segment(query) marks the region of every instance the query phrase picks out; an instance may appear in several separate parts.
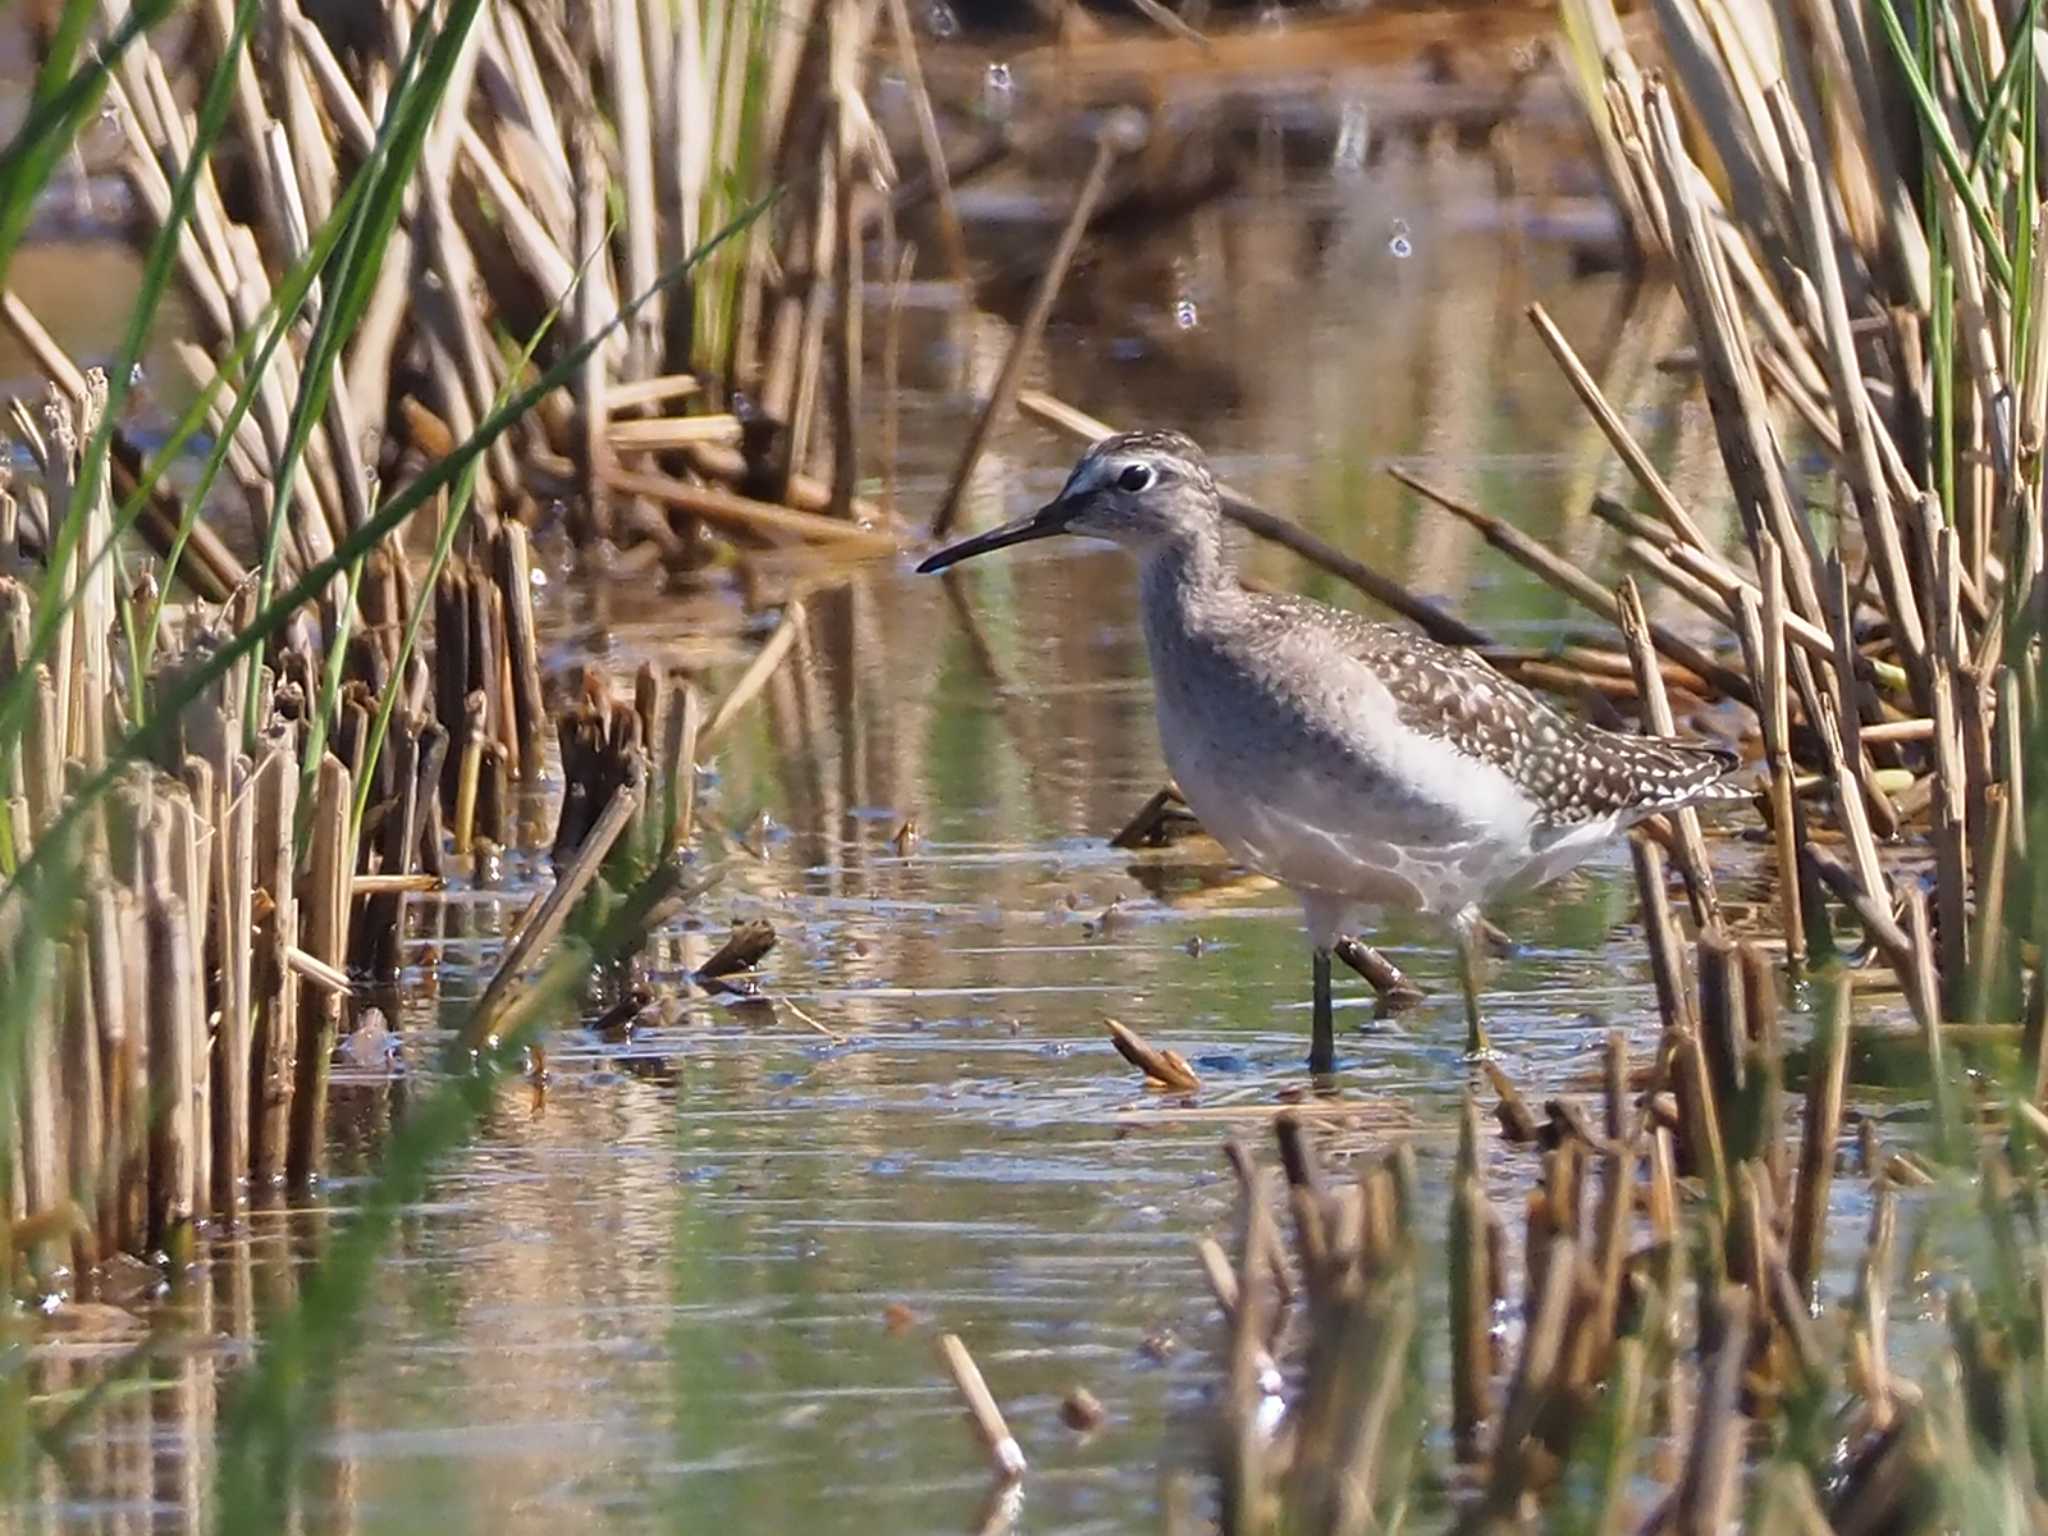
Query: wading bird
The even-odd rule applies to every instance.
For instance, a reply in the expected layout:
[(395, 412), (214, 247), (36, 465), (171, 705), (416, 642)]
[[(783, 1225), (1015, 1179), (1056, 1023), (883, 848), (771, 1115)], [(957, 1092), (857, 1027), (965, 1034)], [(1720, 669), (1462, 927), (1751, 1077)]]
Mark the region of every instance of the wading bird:
[(992, 550), (1064, 533), (1114, 542), (1137, 559), (1139, 604), (1155, 685), (1159, 732), (1168, 768), (1198, 819), (1238, 861), (1287, 885), (1301, 902), (1313, 951), (1313, 1072), (1334, 1069), (1330, 955), (1355, 908), (1396, 905), (1448, 921), (1459, 949), (1471, 1054), (1487, 1051), (1478, 999), (1483, 906), (1499, 895), (1554, 880), (1644, 817), (1705, 802), (1747, 799), (1750, 791), (1730, 781), (1737, 759), (1720, 748), (1616, 733), (1576, 721), (1471, 653), (1299, 597), (1246, 591), (1226, 558), (1220, 495), (1199, 447), (1179, 432), (1147, 431), (1108, 437), (1084, 454), (1057, 498), (1033, 514), (947, 547), (917, 567), (931, 573)]

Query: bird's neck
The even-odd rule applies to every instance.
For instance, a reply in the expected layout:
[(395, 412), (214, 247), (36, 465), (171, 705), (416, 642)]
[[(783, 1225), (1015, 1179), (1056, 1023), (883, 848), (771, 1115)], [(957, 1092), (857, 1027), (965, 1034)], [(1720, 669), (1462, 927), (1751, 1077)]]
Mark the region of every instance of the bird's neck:
[(1149, 546), (1139, 557), (1140, 606), (1146, 617), (1149, 638), (1157, 641), (1204, 627), (1203, 621), (1242, 597), (1225, 554), (1219, 530), (1197, 528)]
[(1196, 600), (1233, 587), (1219, 529), (1198, 528), (1179, 531), (1146, 547), (1139, 557), (1141, 585), (1149, 601), (1155, 593), (1182, 601)]

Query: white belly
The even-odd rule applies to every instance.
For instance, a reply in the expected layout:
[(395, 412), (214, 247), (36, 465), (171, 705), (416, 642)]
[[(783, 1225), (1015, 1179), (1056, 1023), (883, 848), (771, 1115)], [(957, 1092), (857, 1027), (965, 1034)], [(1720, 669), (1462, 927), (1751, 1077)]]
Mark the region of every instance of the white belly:
[(1169, 767), (1195, 815), (1238, 861), (1301, 892), (1341, 903), (1383, 905), (1449, 915), (1511, 882), (1532, 860), (1531, 827), (1525, 804), (1503, 774), (1434, 743), (1408, 737), (1400, 757), (1288, 755), (1246, 733), (1196, 729), (1161, 699), (1162, 743)]

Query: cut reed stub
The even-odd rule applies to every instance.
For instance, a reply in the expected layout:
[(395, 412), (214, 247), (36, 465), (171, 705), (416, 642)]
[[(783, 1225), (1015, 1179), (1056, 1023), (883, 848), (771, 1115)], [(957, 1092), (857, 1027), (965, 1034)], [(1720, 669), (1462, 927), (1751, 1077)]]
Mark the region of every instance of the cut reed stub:
[(1176, 787), (1170, 784), (1154, 793), (1140, 809), (1110, 841), (1109, 846), (1120, 849), (1166, 846), (1192, 829), (1199, 830), (1199, 826)]
[(751, 972), (776, 944), (776, 934), (772, 925), (763, 919), (752, 919), (737, 925), (723, 945), (693, 973), (693, 980), (706, 990), (740, 996), (753, 996), (755, 989), (751, 978), (742, 974)]
[(1113, 1019), (1105, 1019), (1105, 1025), (1118, 1052), (1147, 1076), (1149, 1086), (1176, 1092), (1191, 1093), (1200, 1090), (1201, 1080), (1186, 1059), (1173, 1050), (1154, 1047), (1135, 1032)]
[(989, 1456), (993, 1469), (1001, 1480), (1008, 1482), (1021, 1478), (1028, 1466), (1021, 1447), (1012, 1434), (977, 1365), (958, 1335), (947, 1332), (940, 1337), (939, 1348), (976, 1430)]
[(1540, 1139), (1541, 1128), (1517, 1087), (1497, 1062), (1487, 1058), (1482, 1066), (1497, 1096), (1496, 1115), (1501, 1125), (1504, 1139), (1518, 1143), (1532, 1143)]

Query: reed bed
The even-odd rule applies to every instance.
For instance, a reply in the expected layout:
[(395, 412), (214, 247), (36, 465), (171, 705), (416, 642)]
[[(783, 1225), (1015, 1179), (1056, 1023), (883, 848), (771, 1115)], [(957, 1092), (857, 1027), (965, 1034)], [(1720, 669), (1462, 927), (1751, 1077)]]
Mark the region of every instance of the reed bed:
[[(383, 259), (352, 294), (311, 294), (304, 320), (252, 372), (264, 385), (233, 431), (229, 470), (249, 501), (253, 526), (269, 529), (272, 483), (290, 484), (277, 570), (303, 568), (367, 518), (374, 480), (461, 441), (541, 365), (609, 327), (627, 298), (640, 300), (558, 389), (496, 437), (476, 469), (474, 500), (482, 522), (565, 501), (581, 541), (607, 540), (679, 569), (705, 564), (727, 540), (746, 547), (845, 543), (847, 518), (875, 519), (859, 498), (860, 249), (874, 228), (891, 161), (860, 100), (871, 8), (832, 4), (771, 11), (743, 4), (689, 17), (620, 0), (579, 11), (492, 2), (451, 8), (463, 31), (409, 177), (394, 189)], [(222, 153), (239, 172), (231, 206), (225, 175), (202, 177), (188, 211), (173, 208), (169, 186), (193, 126), (176, 102), (171, 69), (146, 37), (122, 57), (108, 95), (128, 149), (123, 169), (150, 220), (183, 219), (176, 260), (202, 331), (179, 350), (196, 383), (206, 384), (272, 304), (277, 273), (289, 269), (379, 150), (380, 116), (433, 9), (398, 4), (335, 36), (290, 4), (266, 9), (234, 74)], [(668, 286), (660, 278), (773, 187), (787, 191), (782, 208)], [(323, 331), (337, 331), (318, 410), (291, 411)], [(204, 46), (220, 55), (236, 32), (229, 0), (198, 6)]]
[[(1593, 1109), (1559, 1096), (1538, 1116), (1492, 1063), (1497, 1137), (1467, 1091), (1444, 1227), (1418, 1212), (1412, 1158), (1400, 1150), (1341, 1179), (1323, 1170), (1306, 1121), (1278, 1123), (1291, 1244), (1280, 1238), (1265, 1177), (1233, 1146), (1245, 1189), (1236, 1256), (1202, 1250), (1229, 1334), (1216, 1457), (1226, 1530), (1843, 1531), (2023, 1530), (2037, 1526), (2042, 1489), (2033, 1452), (2048, 1247), (2037, 1218), (2044, 1119), (2040, 751), (2044, 262), (2036, 139), (2038, 7), (1773, 7), (1689, 0), (1652, 7), (1667, 75), (1647, 69), (1601, 0), (1564, 7), (1612, 182), (1644, 255), (1677, 283), (1743, 535), (1739, 552), (1709, 540), (1545, 312), (1529, 317), (1638, 488), (1639, 506), (1602, 505), (1644, 579), (1662, 582), (1720, 629), (1706, 645), (1649, 623), (1633, 580), (1613, 592), (1454, 493), (1397, 470), (1403, 482), (1619, 629), (1629, 685), (1612, 691), (1651, 733), (1672, 733), (1671, 682), (1743, 705), (1774, 868), (1761, 926), (1723, 906), (1698, 818), (1688, 811), (1644, 829), (1633, 848), (1662, 1028), (1647, 1060), (1611, 1033)], [(1847, 1165), (1841, 1153), (1859, 1072), (1878, 1062), (1925, 1096), (1926, 1118), (1895, 1146), (1863, 1118)], [(1907, 1342), (1891, 1319), (1903, 1277), (1932, 1263), (1941, 1273)], [(1868, 1236), (1851, 1252), (1829, 1230), (1849, 1176), (1863, 1183)], [(1810, 1040), (1788, 1041), (1779, 1014), (1787, 973), (1818, 1002)], [(1501, 1158), (1532, 1160), (1524, 1210), (1497, 1207)], [(1903, 1258), (1903, 1223), (1970, 1262)], [(1423, 1361), (1449, 1359), (1450, 1411), (1425, 1400)], [(1448, 1276), (1442, 1314), (1429, 1307), (1429, 1274)]]
[[(0, 908), (7, 996), (0, 1022), (0, 1158), (13, 1286), (90, 1296), (112, 1254), (170, 1254), (319, 1175), (330, 1063), (365, 991), (397, 976), (415, 898), (522, 838), (552, 744), (566, 785), (553, 844), (557, 883), (519, 926), (463, 1038), (468, 1051), (494, 1052), (531, 1014), (525, 971), (652, 883), (670, 884), (693, 831), (695, 762), (764, 687), (803, 622), (795, 597), (760, 658), (709, 712), (685, 676), (645, 669), (627, 691), (594, 674), (568, 709), (548, 701), (535, 623), (533, 524), (566, 504), (573, 538), (619, 573), (795, 550), (842, 562), (893, 550), (897, 541), (859, 497), (860, 252), (880, 217), (889, 160), (859, 100), (871, 7), (731, 8), (702, 21), (623, 1), (591, 9), (592, 36), (555, 8), (466, 1), (380, 7), (351, 27), (326, 10), (214, 0), (191, 9), (175, 66), (157, 3), (63, 6), (46, 32), (34, 110), (0, 158), (0, 316), (51, 383), (47, 400), (12, 405), (12, 427), (40, 474), (0, 495)], [(102, 108), (118, 131), (146, 242), (144, 278), (116, 366), (83, 371), (3, 281), (30, 207), (77, 130)], [(172, 289), (188, 299), (196, 329), (176, 347), (196, 396), (165, 444), (143, 447), (125, 416), (138, 358)]]
[[(1867, 1235), (1848, 1250), (1827, 1235), (1851, 1050), (1852, 987), (1834, 984), (1817, 1034), (1789, 1084), (1768, 957), (1755, 947), (1701, 943), (1696, 1027), (1668, 1028), (1652, 1059), (1632, 1059), (1624, 1033), (1610, 1033), (1594, 1104), (1554, 1098), (1540, 1123), (1489, 1130), (1476, 1095), (1466, 1095), (1445, 1219), (1419, 1210), (1413, 1156), (1401, 1150), (1340, 1174), (1323, 1166), (1307, 1121), (1284, 1116), (1275, 1125), (1286, 1180), (1278, 1191), (1244, 1146), (1230, 1145), (1243, 1186), (1235, 1257), (1207, 1239), (1201, 1252), (1228, 1336), (1215, 1446), (1226, 1532), (1377, 1529), (1836, 1532), (2030, 1529), (2039, 1495), (2022, 1425), (2038, 1422), (2039, 1314), (2048, 1253), (2028, 1196), (2047, 1120), (2024, 1104), (1980, 1148), (1974, 1193), (1956, 1192), (1946, 1215), (1998, 1258), (1950, 1285), (1943, 1320), (1896, 1328), (1935, 1177), (1922, 1157), (1867, 1134), (1849, 1172), (1868, 1186)], [(1530, 1189), (1522, 1209), (1503, 1211), (1492, 1195), (1503, 1159)], [(1447, 1362), (1451, 1391), (1447, 1410), (1430, 1387)], [(1780, 1104), (1797, 1099), (1796, 1127), (1786, 1136)]]
[[(2037, 295), (2043, 252), (2034, 142), (2036, 17), (1984, 7), (1775, 8), (1693, 1), (1653, 8), (1667, 75), (1647, 70), (1607, 4), (1567, 5), (1566, 26), (1616, 195), (1644, 255), (1677, 283), (1697, 342), (1691, 358), (1711, 413), (1743, 535), (1739, 552), (1720, 548), (1673, 492), (1549, 315), (1534, 307), (1529, 318), (1639, 489), (1638, 506), (1599, 505), (1646, 581), (1662, 582), (1719, 630), (1718, 644), (1651, 631), (1655, 654), (1747, 706), (1775, 853), (1779, 936), (1794, 972), (1837, 953), (1830, 904), (1851, 912), (1928, 1030), (1945, 1021), (2040, 1021), (2041, 989), (2026, 965), (2033, 903), (2010, 883), (2026, 852), (2032, 808), (2024, 765), (2041, 729), (2036, 678), (2042, 536), (2040, 446), (2048, 419)], [(1446, 491), (1404, 474), (1405, 483), (1610, 621), (1620, 602), (1543, 548)], [(1934, 942), (1924, 954), (1903, 941), (1904, 925), (1924, 884)]]

